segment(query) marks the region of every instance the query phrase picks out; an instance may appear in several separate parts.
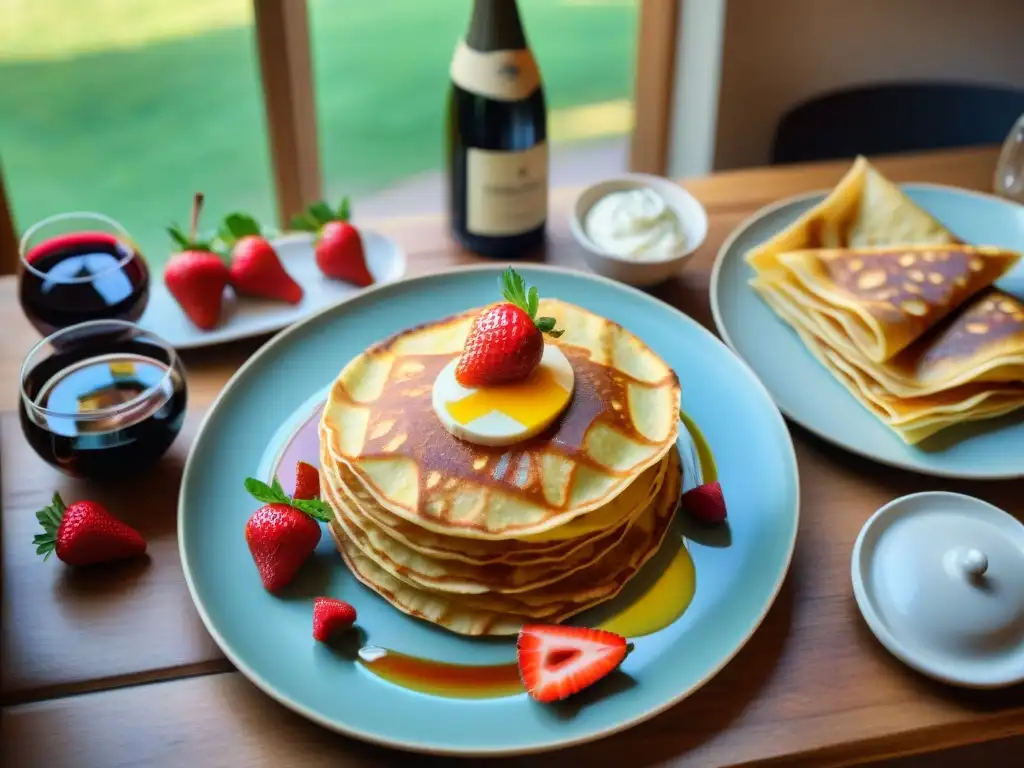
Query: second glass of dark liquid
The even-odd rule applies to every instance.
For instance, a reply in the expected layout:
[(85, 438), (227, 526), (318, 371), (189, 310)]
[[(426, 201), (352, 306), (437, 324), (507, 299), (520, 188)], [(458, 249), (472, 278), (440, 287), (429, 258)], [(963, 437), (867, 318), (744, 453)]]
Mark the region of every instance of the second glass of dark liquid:
[(137, 321), (142, 315), (149, 300), (150, 278), (146, 263), (122, 226), (112, 219), (97, 213), (66, 213), (52, 216), (37, 223), (26, 231), (20, 242), (20, 271), (19, 298), (24, 314), (43, 336), (84, 321), (106, 319)]
[(157, 460), (164, 454), (182, 429), (187, 399), (185, 371), (173, 347), (155, 335), (123, 320), (100, 320), (80, 324), (61, 330), (40, 342), (27, 356), (21, 371), (20, 414), (22, 428), (26, 439), (40, 457), (62, 472), (75, 477), (110, 480), (126, 478)]

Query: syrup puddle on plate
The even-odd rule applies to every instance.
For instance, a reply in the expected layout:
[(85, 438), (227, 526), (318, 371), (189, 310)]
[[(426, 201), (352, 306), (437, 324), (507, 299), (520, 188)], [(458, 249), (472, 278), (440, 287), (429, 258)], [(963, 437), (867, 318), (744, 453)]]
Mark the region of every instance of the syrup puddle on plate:
[[(370, 673), (388, 682), (413, 691), (448, 698), (475, 699), (501, 698), (521, 694), (523, 689), (516, 662), (481, 665), (442, 662), (403, 653), (375, 645), (367, 645), (360, 649), (357, 662)], [(696, 586), (696, 574), (692, 558), (681, 541), (657, 578), (618, 611), (595, 626), (633, 639), (653, 634), (671, 625), (683, 615), (693, 599)], [(278, 472), (278, 467), (291, 467), (300, 459), (318, 466), (319, 441), (317, 429), (322, 405), (293, 434), (278, 455), (272, 474), (278, 474), (287, 493), (293, 492), (294, 472)], [(692, 438), (695, 462), (700, 466), (700, 482), (707, 483), (717, 479), (717, 472), (710, 447), (697, 425), (684, 413), (680, 411), (680, 419)]]
[[(469, 665), (441, 662), (397, 652), (377, 646), (364, 646), (359, 652), (359, 663), (372, 674), (399, 686), (422, 693), (452, 698), (497, 698), (523, 693), (516, 662), (486, 665)], [(695, 571), (692, 560), (685, 547), (681, 545), (667, 566), (649, 588), (609, 619), (598, 624), (597, 628), (617, 633), (632, 639), (652, 634), (670, 625), (681, 616), (689, 605), (695, 590)]]

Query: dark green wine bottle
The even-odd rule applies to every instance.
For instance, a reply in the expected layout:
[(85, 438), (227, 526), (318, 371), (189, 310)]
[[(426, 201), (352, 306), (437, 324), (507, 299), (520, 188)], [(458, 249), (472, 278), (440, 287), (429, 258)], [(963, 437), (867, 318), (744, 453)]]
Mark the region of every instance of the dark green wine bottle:
[(548, 204), (548, 149), (546, 129), (546, 107), (539, 70), (527, 42), (515, 0), (474, 0), (468, 34), (457, 46), (451, 65), (447, 136), (447, 157), (449, 208), (453, 236), (464, 248), (484, 256), (508, 260), (535, 250), (544, 243)]

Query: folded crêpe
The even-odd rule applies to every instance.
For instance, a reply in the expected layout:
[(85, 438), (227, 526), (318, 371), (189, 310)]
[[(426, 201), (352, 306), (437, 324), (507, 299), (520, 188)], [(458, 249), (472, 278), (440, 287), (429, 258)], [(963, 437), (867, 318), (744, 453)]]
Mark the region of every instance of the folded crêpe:
[(919, 245), (866, 248), (802, 250), (780, 253), (776, 258), (782, 269), (769, 271), (761, 275), (765, 283), (780, 282), (808, 295), (808, 302), (840, 326), (843, 334), (857, 352), (876, 362), (886, 361), (907, 347), (970, 297), (1002, 277), (1020, 259), (1020, 254), (1002, 248), (953, 244), (938, 246)]
[(862, 355), (843, 333), (839, 323), (815, 306), (799, 306), (805, 295), (789, 286), (770, 283), (757, 278), (752, 285), (780, 317), (793, 327), (815, 357), (863, 404), (911, 445), (955, 424), (1004, 415), (1024, 405), (1024, 302), (993, 287), (986, 290), (890, 360), (879, 364)]
[(1021, 332), (1024, 308), (1019, 300), (991, 286), (1019, 262), (1020, 254), (1000, 247), (966, 245), (883, 176), (860, 156), (835, 189), (821, 202), (783, 231), (746, 255), (756, 274), (750, 283), (773, 311), (793, 328), (816, 358), (861, 402), (908, 443), (916, 443), (953, 424), (1001, 415), (1024, 405), (1024, 336)]
[(757, 273), (779, 268), (778, 255), (786, 252), (822, 248), (838, 249), (881, 246), (932, 245), (959, 243), (959, 239), (932, 216), (918, 206), (901, 190), (884, 176), (863, 156), (858, 156), (850, 169), (823, 201), (800, 216), (794, 223), (747, 254), (746, 259)]
[(489, 448), (457, 439), (447, 431), (433, 412), (431, 393), (435, 376), (458, 355), (480, 308), (405, 331), (366, 350), (345, 366), (329, 393), (320, 426), (330, 452), (388, 512), (435, 533), (496, 540), (542, 534), (602, 508), (648, 468), (662, 459), (677, 439), (680, 390), (677, 376), (652, 350), (619, 325), (576, 306), (555, 300), (541, 300), (539, 312), (557, 318), (564, 335), (547, 343), (557, 343), (573, 366), (575, 375), (574, 397), (554, 428), (535, 438), (507, 448)]

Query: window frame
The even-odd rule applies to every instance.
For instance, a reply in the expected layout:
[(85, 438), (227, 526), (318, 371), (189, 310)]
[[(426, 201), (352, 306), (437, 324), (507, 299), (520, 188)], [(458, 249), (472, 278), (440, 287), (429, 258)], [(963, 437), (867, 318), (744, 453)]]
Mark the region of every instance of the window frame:
[[(292, 216), (323, 196), (307, 0), (253, 0), (255, 34), (272, 170), (278, 225), (284, 229)], [(640, 0), (634, 93), (634, 123), (630, 138), (629, 171), (663, 175), (667, 172), (674, 79), (677, 21), (681, 0)], [(0, 275), (16, 273), (19, 261), (18, 238), (0, 167)]]

